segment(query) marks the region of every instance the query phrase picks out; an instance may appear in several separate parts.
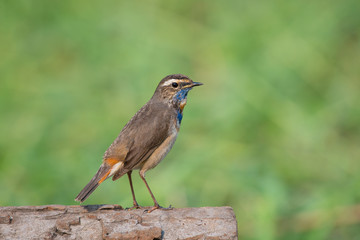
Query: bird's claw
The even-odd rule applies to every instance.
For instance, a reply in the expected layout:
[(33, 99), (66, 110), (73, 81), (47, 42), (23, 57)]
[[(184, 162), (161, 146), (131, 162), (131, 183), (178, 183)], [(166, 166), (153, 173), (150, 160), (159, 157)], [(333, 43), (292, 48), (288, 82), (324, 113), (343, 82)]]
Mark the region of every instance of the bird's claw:
[(156, 205), (152, 207), (152, 208), (144, 210), (144, 214), (146, 211), (146, 213), (150, 213), (155, 210), (157, 209), (168, 210), (172, 210), (173, 208), (170, 204), (169, 207), (165, 208), (166, 207), (161, 207), (160, 205)]
[(143, 208), (143, 207), (137, 204), (135, 204), (131, 207), (125, 209), (128, 210), (139, 209)]

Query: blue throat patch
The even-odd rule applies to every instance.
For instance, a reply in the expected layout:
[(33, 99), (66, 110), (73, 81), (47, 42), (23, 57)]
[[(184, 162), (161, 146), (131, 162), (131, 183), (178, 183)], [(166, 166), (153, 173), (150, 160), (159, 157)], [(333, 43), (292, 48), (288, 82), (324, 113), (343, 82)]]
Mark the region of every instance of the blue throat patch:
[(185, 88), (187, 89), (183, 89), (178, 92), (177, 93), (174, 97), (176, 101), (180, 102), (187, 97), (188, 92), (192, 89), (190, 88)]
[(177, 120), (180, 124), (181, 123), (183, 116), (181, 112), (179, 110), (177, 113)]
[[(183, 89), (178, 92), (174, 97), (174, 102), (175, 100), (178, 104), (179, 103), (184, 100), (187, 96), (188, 92), (192, 89), (190, 88), (185, 88), (187, 89)], [(179, 123), (181, 123), (183, 116), (180, 110), (178, 110), (177, 115), (177, 119)]]

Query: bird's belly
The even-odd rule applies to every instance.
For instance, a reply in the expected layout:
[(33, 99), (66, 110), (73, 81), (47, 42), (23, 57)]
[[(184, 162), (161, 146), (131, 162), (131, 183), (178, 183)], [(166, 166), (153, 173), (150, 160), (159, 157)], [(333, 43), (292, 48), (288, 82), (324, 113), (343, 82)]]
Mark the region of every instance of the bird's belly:
[(164, 140), (164, 141), (153, 153), (145, 162), (141, 167), (141, 172), (145, 172), (144, 173), (148, 170), (153, 168), (159, 164), (161, 162), (171, 149), (174, 144), (177, 137), (177, 135), (178, 131), (174, 128), (169, 137)]

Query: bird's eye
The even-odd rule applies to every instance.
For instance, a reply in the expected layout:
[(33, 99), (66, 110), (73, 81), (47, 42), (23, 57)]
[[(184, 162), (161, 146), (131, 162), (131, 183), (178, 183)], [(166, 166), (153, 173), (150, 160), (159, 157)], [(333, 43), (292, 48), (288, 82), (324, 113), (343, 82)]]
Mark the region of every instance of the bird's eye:
[(172, 83), (172, 87), (177, 88), (178, 87), (178, 83), (174, 82)]

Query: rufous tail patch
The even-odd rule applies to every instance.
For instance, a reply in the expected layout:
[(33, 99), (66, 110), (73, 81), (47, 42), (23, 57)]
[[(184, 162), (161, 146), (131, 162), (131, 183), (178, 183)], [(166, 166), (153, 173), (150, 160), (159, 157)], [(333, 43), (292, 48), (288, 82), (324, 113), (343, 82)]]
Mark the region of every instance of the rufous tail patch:
[(109, 159), (105, 159), (104, 162), (108, 165), (112, 167), (113, 166), (119, 162), (118, 160), (111, 158), (107, 158)]
[(111, 171), (110, 169), (99, 181), (98, 183), (100, 184), (101, 183), (105, 180), (106, 180)]

